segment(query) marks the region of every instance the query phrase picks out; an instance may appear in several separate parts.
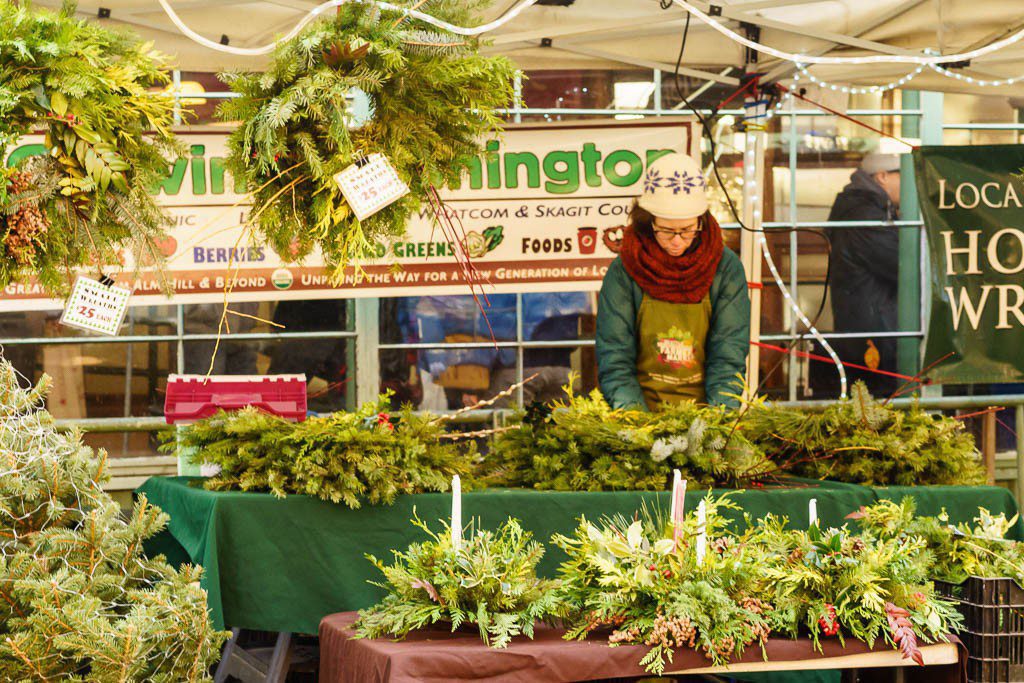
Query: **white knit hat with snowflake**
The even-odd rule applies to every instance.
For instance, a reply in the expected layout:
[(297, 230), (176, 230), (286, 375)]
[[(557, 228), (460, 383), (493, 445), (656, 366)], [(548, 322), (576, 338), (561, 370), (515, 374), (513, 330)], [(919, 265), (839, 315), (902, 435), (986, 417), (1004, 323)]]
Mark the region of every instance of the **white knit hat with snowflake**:
[(667, 219), (686, 219), (699, 217), (708, 210), (709, 205), (706, 193), (706, 181), (698, 161), (687, 155), (679, 153), (671, 153), (659, 158), (649, 165), (643, 178), (643, 193), (638, 200), (639, 206), (656, 217)]

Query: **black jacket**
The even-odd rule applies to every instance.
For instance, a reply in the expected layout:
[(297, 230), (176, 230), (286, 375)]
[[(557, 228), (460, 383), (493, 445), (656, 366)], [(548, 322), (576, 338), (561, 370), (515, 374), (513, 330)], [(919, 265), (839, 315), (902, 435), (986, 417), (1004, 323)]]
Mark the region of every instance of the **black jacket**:
[[(828, 230), (832, 245), (831, 264), (831, 301), (835, 332), (894, 331), (898, 329), (898, 295), (899, 235), (896, 226), (888, 225), (868, 228), (832, 228)], [(865, 172), (858, 170), (851, 176), (851, 181), (837, 196), (829, 216), (829, 221), (868, 221), (891, 222), (897, 218), (897, 210), (881, 186)], [(837, 341), (834, 346), (843, 360), (864, 364), (864, 354), (868, 347), (866, 339)], [(896, 339), (876, 339), (872, 340), (881, 355), (880, 369), (896, 370)]]

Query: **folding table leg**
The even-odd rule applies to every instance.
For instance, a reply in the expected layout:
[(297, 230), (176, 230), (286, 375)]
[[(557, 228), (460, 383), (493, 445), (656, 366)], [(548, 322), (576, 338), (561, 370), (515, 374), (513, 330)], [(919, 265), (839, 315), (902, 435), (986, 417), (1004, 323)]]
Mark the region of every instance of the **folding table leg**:
[(215, 683), (225, 683), (230, 673), (232, 660), (236, 650), (241, 631), (238, 627), (230, 630), (232, 635), (223, 648), (221, 659), (216, 670), (214, 679)]
[(267, 670), (266, 679), (266, 683), (284, 683), (288, 672), (293, 651), (292, 642), (292, 637), (290, 632), (279, 632), (270, 663)]

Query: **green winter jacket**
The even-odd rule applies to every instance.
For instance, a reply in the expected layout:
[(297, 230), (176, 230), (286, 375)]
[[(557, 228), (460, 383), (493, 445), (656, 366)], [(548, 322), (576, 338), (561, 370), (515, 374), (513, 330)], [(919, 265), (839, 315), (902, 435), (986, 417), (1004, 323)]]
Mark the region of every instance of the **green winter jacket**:
[[(599, 296), (596, 335), (596, 346), (600, 389), (612, 408), (636, 407), (646, 409), (644, 395), (637, 376), (637, 315), (644, 295), (640, 287), (627, 273), (619, 257), (610, 264), (603, 281)], [(705, 390), (708, 404), (734, 406), (737, 401), (725, 395), (741, 393), (737, 375), (745, 375), (749, 341), (750, 307), (746, 275), (738, 256), (726, 247), (709, 292), (712, 311), (706, 347)]]

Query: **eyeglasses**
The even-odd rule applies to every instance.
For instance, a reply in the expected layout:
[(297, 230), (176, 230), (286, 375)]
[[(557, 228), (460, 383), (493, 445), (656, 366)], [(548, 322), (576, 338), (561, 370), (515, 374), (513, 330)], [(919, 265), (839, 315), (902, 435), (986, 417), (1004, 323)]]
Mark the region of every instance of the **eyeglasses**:
[(666, 228), (660, 227), (655, 223), (652, 227), (653, 231), (656, 235), (667, 239), (671, 239), (675, 237), (686, 238), (690, 238), (699, 234), (703, 228), (699, 225), (693, 228), (678, 230), (674, 230)]

